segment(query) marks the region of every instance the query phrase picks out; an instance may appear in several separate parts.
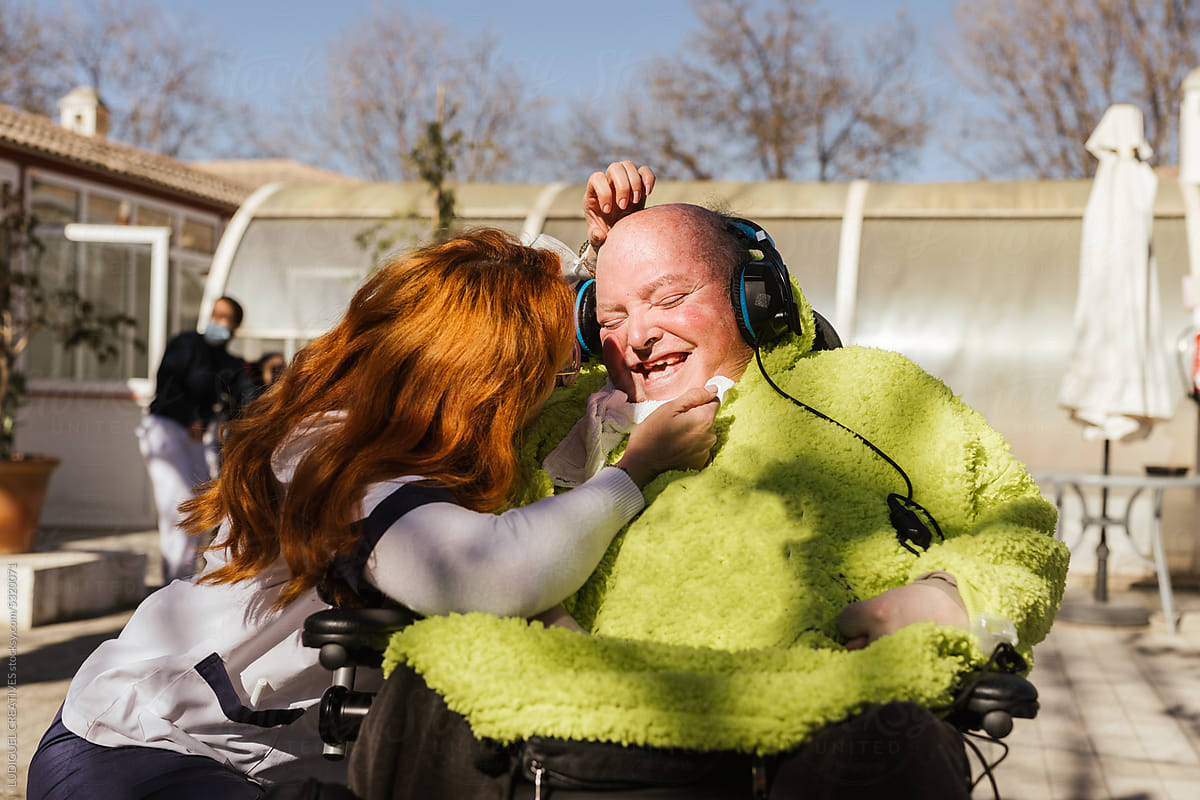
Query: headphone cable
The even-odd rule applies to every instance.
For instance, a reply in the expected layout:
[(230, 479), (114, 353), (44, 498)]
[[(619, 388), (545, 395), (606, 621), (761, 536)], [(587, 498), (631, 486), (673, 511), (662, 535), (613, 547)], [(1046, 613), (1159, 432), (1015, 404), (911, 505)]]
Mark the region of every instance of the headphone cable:
[[(981, 772), (971, 783), (967, 793), (971, 793), (986, 777), (990, 784), (994, 800), (1000, 800), (1000, 796), (995, 778), (994, 771), (999, 765), (1009, 755), (1010, 749), (1006, 743), (999, 739), (970, 732), (960, 732), (961, 740), (972, 750), (980, 762)], [(979, 747), (972, 739), (977, 739), (999, 745), (1003, 751), (997, 759), (990, 763)]]
[(915, 501), (912, 482), (901, 466), (872, 442), (854, 430), (792, 396), (780, 388), (769, 375), (762, 361), (760, 345), (756, 342), (754, 348), (755, 359), (761, 374), (774, 391), (797, 406), (817, 417), (833, 424), (856, 438), (899, 474), (906, 486), (906, 496), (890, 492), (887, 499), (892, 524), (896, 528), (902, 545), (915, 555), (919, 555), (906, 539), (911, 538), (926, 549), (932, 542), (932, 535), (922, 516), (931, 524), (938, 537), (944, 540), (944, 536), (936, 520), (930, 512)]

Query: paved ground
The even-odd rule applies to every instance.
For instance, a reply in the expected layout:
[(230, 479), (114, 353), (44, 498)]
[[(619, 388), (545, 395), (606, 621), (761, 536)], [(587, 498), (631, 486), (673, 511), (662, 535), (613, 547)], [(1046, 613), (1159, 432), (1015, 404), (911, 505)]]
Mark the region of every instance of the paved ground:
[[(1036, 649), (1036, 664), (1031, 676), (1039, 691), (1042, 707), (1036, 720), (1019, 720), (1009, 740), (1012, 751), (994, 773), (1005, 800), (1192, 800), (1200, 796), (1200, 592), (1178, 592), (1177, 601), (1183, 616), (1178, 637), (1168, 637), (1158, 615), (1148, 628), (1107, 628), (1057, 623), (1048, 639)], [(9, 738), (6, 778), (0, 788), (1, 798), (23, 798), (26, 768), (38, 741), (59, 706), (74, 670), (99, 642), (118, 633), (132, 612), (127, 611), (103, 617), (42, 627), (19, 634), (16, 699), (16, 739)], [(134, 534), (123, 537), (132, 546), (151, 551), (150, 586), (158, 583), (154, 534)], [(1114, 602), (1138, 602), (1157, 609), (1157, 595), (1150, 590), (1114, 596)], [(973, 795), (978, 798), (992, 797), (986, 779)], [(1001, 751), (995, 745), (984, 745), (984, 752), (993, 760)], [(63, 541), (59, 546), (85, 546), (82, 542)]]
[[(1149, 628), (1112, 628), (1056, 623), (1048, 639), (1034, 650), (1036, 663), (1030, 677), (1038, 688), (1042, 709), (1034, 721), (1019, 720), (1011, 737), (1012, 751), (996, 772), (1003, 798), (1031, 800), (1193, 800), (1200, 796), (1200, 594), (1177, 594), (1184, 612), (1178, 637), (1167, 636), (1160, 616), (1153, 618)], [(1156, 599), (1153, 593), (1138, 593), (1127, 597), (1153, 607)], [(990, 798), (990, 793), (979, 787), (973, 796)]]

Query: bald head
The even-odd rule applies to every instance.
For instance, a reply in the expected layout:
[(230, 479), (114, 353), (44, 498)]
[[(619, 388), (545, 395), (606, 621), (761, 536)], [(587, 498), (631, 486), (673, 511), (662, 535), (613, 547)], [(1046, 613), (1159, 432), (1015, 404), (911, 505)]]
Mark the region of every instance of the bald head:
[(647, 208), (625, 217), (614, 225), (598, 258), (598, 265), (607, 253), (616, 255), (623, 247), (609, 248), (615, 235), (617, 240), (632, 239), (640, 249), (657, 244), (670, 248), (675, 253), (690, 251), (711, 268), (729, 276), (741, 259), (741, 251), (735, 240), (725, 228), (722, 216), (710, 210), (693, 204), (669, 204)]
[(725, 230), (721, 216), (695, 205), (675, 204), (649, 208), (630, 215), (613, 226), (598, 256), (596, 280), (597, 309), (605, 362), (614, 384), (636, 401), (671, 399), (719, 374), (734, 380), (740, 377), (753, 353), (738, 331), (730, 299), (729, 280), (740, 259), (740, 247)]

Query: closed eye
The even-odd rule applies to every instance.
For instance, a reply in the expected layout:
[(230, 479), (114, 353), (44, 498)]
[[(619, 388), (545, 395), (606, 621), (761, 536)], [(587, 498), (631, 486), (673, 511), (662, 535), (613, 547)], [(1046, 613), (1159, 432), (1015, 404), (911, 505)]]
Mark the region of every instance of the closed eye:
[(657, 300), (652, 304), (656, 307), (663, 308), (670, 308), (679, 305), (687, 297), (687, 293), (677, 293)]
[(607, 330), (611, 330), (617, 328), (625, 321), (626, 317), (620, 316), (622, 317), (610, 317), (598, 321), (601, 327)]

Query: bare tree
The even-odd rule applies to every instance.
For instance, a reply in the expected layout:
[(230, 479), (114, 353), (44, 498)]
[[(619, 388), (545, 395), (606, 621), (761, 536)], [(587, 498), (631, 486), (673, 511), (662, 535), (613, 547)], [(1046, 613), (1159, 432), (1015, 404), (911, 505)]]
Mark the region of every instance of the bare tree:
[(1095, 163), (1082, 147), (1108, 106), (1121, 101), (1140, 106), (1146, 120), (1146, 135), (1160, 163), (1171, 163), (1177, 150), (1176, 131), (1182, 81), (1200, 58), (1200, 4), (1186, 0), (1011, 0), (1002, 4), (981, 0), (960, 0), (955, 13), (961, 32), (961, 47), (951, 58), (976, 98), (964, 129), (965, 139), (981, 143), (974, 148), (973, 167), (982, 174), (1028, 174), (1047, 178), (1088, 176)]
[(915, 75), (916, 32), (903, 15), (892, 22), (866, 34), (858, 46), (858, 58), (846, 55), (854, 50), (831, 35), (822, 40), (817, 56), (818, 92), (811, 102), (814, 134), (811, 150), (817, 163), (819, 180), (892, 177), (902, 173), (924, 146), (929, 130), (929, 105)]
[(174, 157), (209, 151), (215, 140), (228, 136), (230, 131), (249, 131), (252, 108), (231, 99), (224, 89), (228, 88), (228, 55), (212, 43), (218, 38), (204, 33), (193, 20), (171, 15), (158, 6), (126, 0), (97, 0), (79, 8), (68, 8), (61, 23), (61, 48), (74, 81), (94, 87), (111, 110), (111, 137), (118, 140)]
[(47, 4), (6, 7), (0, 18), (0, 101), (53, 116), (55, 101), (76, 85), (89, 85), (99, 93), (110, 112), (110, 138), (174, 157), (208, 154), (222, 146), (241, 149), (252, 130), (253, 110), (229, 97), (230, 58), (212, 43), (218, 38), (201, 31), (194, 21), (172, 15), (158, 6), (127, 0), (96, 0), (80, 6)]
[(567, 121), (558, 131), (541, 142), (544, 160), (560, 163), (567, 172), (576, 172), (581, 177), (614, 161), (630, 158), (652, 165), (661, 174), (684, 180), (708, 180), (728, 162), (729, 156), (722, 151), (724, 143), (713, 131), (693, 126), (690, 118), (665, 113), (654, 93), (643, 88), (625, 96), (616, 111), (592, 100), (571, 100)]
[(10, 0), (4, 0), (3, 10), (0, 14), (0, 102), (33, 112), (47, 114), (52, 112), (54, 101), (66, 91), (60, 68), (62, 58), (46, 17), (38, 13), (33, 7)]
[(328, 58), (326, 92), (319, 105), (299, 112), (308, 120), (308, 137), (345, 170), (373, 180), (415, 180), (419, 169), (409, 156), (430, 122), (436, 119), (439, 86), (446, 99), (446, 133), (461, 132), (463, 147), (456, 161), (455, 177), (461, 180), (496, 179), (512, 175), (544, 105), (513, 66), (500, 59), (495, 42), (486, 36), (464, 41), (439, 24), (390, 10), (362, 19), (332, 45)]
[(651, 60), (643, 69), (644, 82), (629, 89), (616, 114), (575, 108), (565, 144), (558, 147), (571, 165), (599, 164), (611, 157), (637, 157), (676, 177), (813, 178), (823, 181), (845, 178), (891, 176), (923, 145), (927, 131), (925, 98), (912, 77), (916, 36), (904, 17), (856, 43), (830, 23), (813, 0), (774, 0), (764, 8), (747, 0), (692, 0), (700, 27), (676, 54)]

